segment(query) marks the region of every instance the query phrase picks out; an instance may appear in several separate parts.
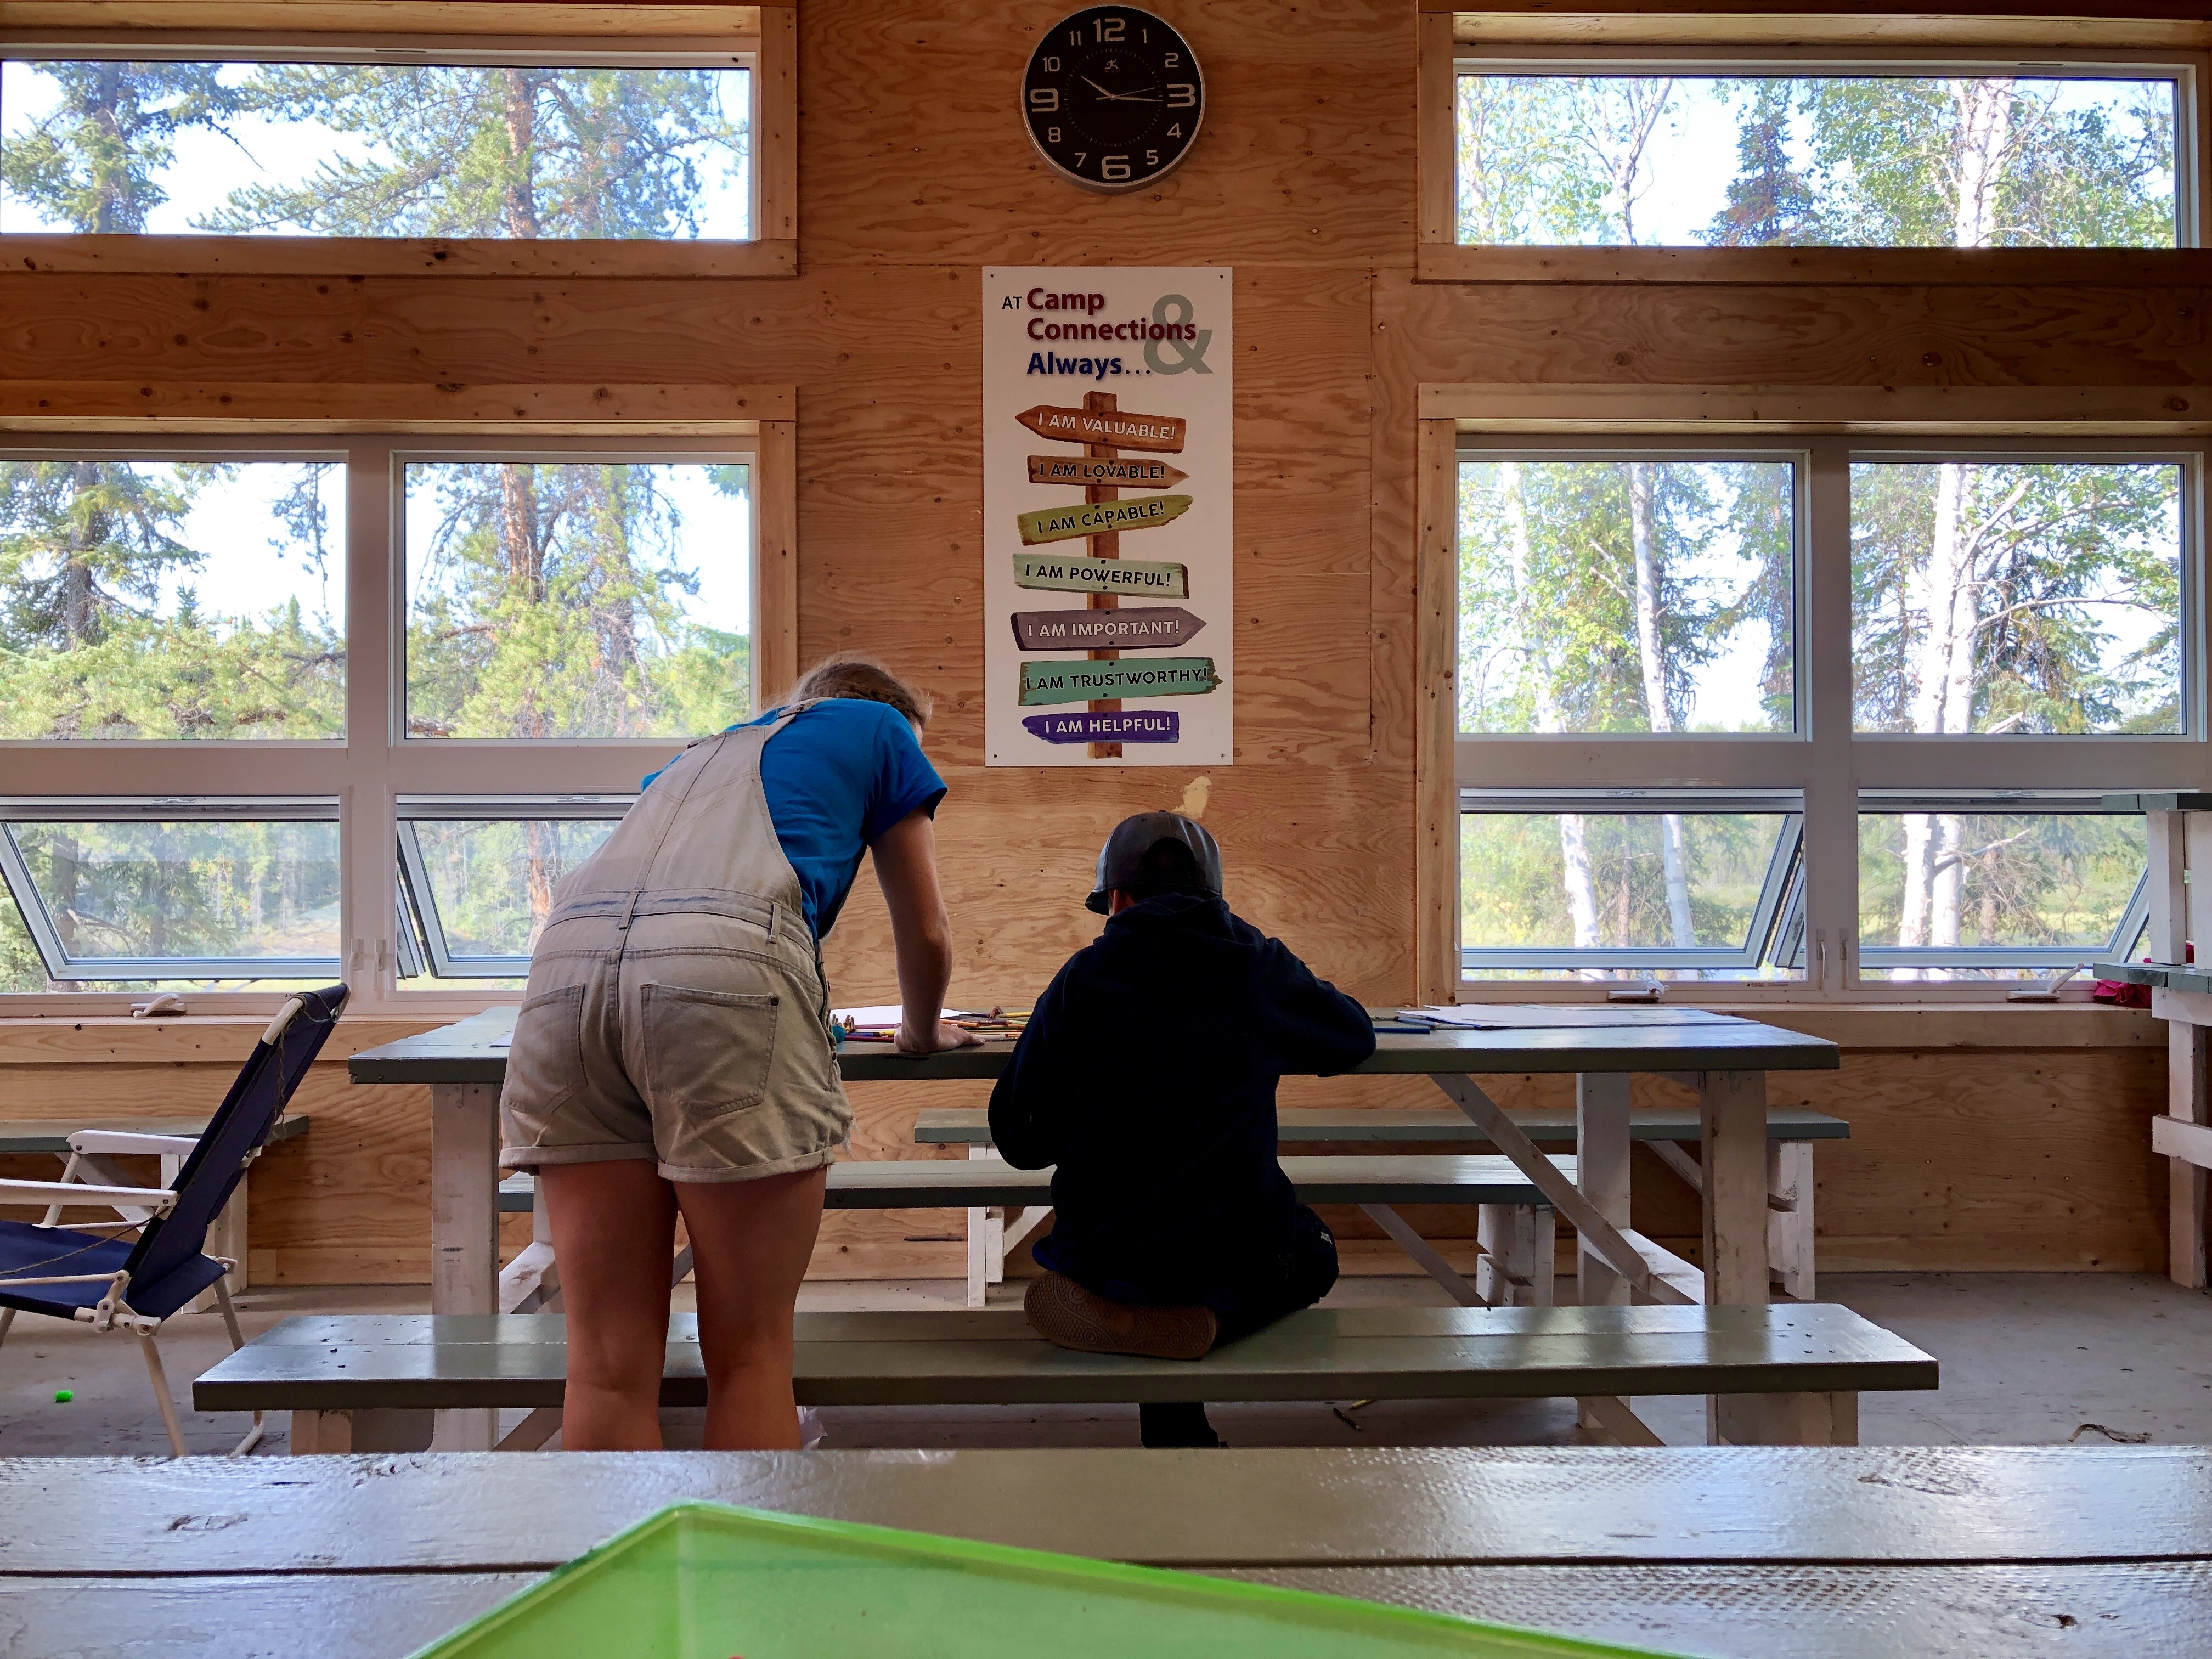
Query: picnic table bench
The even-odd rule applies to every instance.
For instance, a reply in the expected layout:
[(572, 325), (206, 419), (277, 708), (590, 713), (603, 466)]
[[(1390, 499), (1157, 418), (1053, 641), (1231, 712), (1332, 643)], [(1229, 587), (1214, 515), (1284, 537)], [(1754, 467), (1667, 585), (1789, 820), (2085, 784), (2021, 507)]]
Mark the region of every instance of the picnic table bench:
[[(1848, 1309), (1825, 1305), (1306, 1309), (1193, 1362), (1066, 1352), (1036, 1336), (1020, 1310), (799, 1313), (793, 1386), (799, 1402), (816, 1406), (1141, 1403), (1200, 1398), (1210, 1401), (1549, 1397), (1720, 1393), (1780, 1396), (1772, 1438), (1787, 1443), (1856, 1443), (1859, 1391), (1936, 1388), (1936, 1362)], [(507, 1438), (515, 1449), (541, 1445), (556, 1426), (566, 1371), (565, 1320), (555, 1316), (299, 1316), (280, 1323), (196, 1380), (195, 1409), (291, 1411), (295, 1450), (412, 1449), (428, 1443), (434, 1410), (531, 1407), (533, 1414)], [(663, 1406), (703, 1406), (707, 1398), (695, 1315), (672, 1318), (661, 1396)]]
[[(1280, 1160), (1303, 1204), (1358, 1204), (1463, 1305), (1549, 1305), (1553, 1300), (1552, 1212), (1545, 1198), (1518, 1168), (1502, 1155), (1383, 1155), (1298, 1156)], [(969, 1212), (1023, 1210), (1033, 1219), (1049, 1212), (1053, 1170), (1020, 1170), (994, 1158), (840, 1161), (829, 1166), (824, 1208), (951, 1208)], [(1402, 1204), (1458, 1204), (1531, 1218), (1499, 1232), (1473, 1283), (1465, 1279), (1395, 1212)], [(517, 1174), (501, 1182), (499, 1202), (502, 1212), (531, 1212), (537, 1219), (533, 1247), (503, 1271), (501, 1312), (526, 1313), (557, 1307), (558, 1273), (533, 1177)], [(672, 1262), (672, 1280), (680, 1282), (692, 1265), (688, 1246)], [(1575, 1179), (1574, 1158), (1554, 1156), (1548, 1160), (1566, 1182)]]
[(2212, 1651), (2212, 1451), (2202, 1447), (1869, 1447), (1850, 1449), (1606, 1449), (854, 1451), (325, 1457), (290, 1460), (0, 1459), (0, 1511), (39, 1519), (0, 1535), (9, 1636), (27, 1654), (82, 1652), (92, 1632), (103, 1650), (191, 1659), (312, 1650), (321, 1659), (401, 1659), (670, 1502), (701, 1498), (1313, 1589), (1714, 1659), (2116, 1659)]
[[(1766, 1115), (1770, 1156), (1768, 1249), (1771, 1280), (1787, 1296), (1808, 1301), (1815, 1294), (1813, 1155), (1814, 1142), (1849, 1138), (1848, 1121), (1807, 1108), (1771, 1106)], [(1486, 1138), (1458, 1109), (1351, 1109), (1285, 1108), (1278, 1112), (1278, 1139), (1281, 1143), (1477, 1144)], [(996, 1211), (981, 1206), (969, 1210), (969, 1305), (983, 1305), (985, 1285), (1002, 1281), (1007, 1256), (1041, 1224), (1046, 1212), (1034, 1208), (1016, 1218), (1012, 1202)], [(1700, 1113), (1694, 1108), (1631, 1108), (1628, 1139), (1644, 1144), (1702, 1198), (1702, 1169), (1680, 1147), (1701, 1140)], [(918, 1114), (913, 1137), (917, 1145), (966, 1146), (972, 1159), (986, 1157), (992, 1143), (987, 1110), (930, 1107)], [(1541, 1251), (1530, 1230), (1542, 1225), (1531, 1214), (1479, 1215), (1477, 1244), (1486, 1254), (1477, 1285), (1488, 1291), (1488, 1251), (1514, 1263), (1513, 1281), (1528, 1276), (1522, 1261)], [(1511, 1120), (1536, 1147), (1576, 1146), (1580, 1131), (1576, 1110), (1522, 1108), (1510, 1111)]]

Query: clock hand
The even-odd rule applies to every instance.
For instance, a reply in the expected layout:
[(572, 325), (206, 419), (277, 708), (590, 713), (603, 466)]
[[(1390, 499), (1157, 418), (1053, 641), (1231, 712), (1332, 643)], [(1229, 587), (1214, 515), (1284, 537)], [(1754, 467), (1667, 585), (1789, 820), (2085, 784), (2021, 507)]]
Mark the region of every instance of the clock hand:
[(1079, 76), (1082, 79), (1103, 98), (1110, 100), (1117, 99), (1118, 95), (1106, 88), (1086, 76)]

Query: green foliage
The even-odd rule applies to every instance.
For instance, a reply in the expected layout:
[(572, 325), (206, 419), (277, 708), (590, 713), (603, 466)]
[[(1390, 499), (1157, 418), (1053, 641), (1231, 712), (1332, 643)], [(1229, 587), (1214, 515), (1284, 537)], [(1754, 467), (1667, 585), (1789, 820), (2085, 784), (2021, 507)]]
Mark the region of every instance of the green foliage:
[[(343, 733), (344, 642), (331, 618), (305, 616), (295, 598), (258, 617), (204, 613), (189, 585), (164, 614), (164, 584), (204, 568), (213, 554), (183, 540), (186, 517), (204, 491), (238, 481), (238, 465), (112, 461), (81, 456), (64, 460), (0, 462), (0, 737), (19, 738), (330, 738)], [(319, 566), (323, 562), (320, 482), (327, 464), (305, 465), (279, 507), (274, 546)]]
[(1460, 729), (1470, 732), (1647, 732), (1656, 729), (1645, 690), (1638, 629), (1631, 489), (1639, 467), (1649, 478), (1656, 568), (1656, 624), (1668, 729), (1680, 729), (1688, 714), (1692, 679), (1747, 623), (1765, 623), (1771, 640), (1757, 706), (1742, 704), (1736, 729), (1788, 731), (1794, 726), (1791, 467), (1759, 462), (1628, 462), (1604, 460), (1463, 464), (1460, 504)]
[(1986, 76), (1678, 78), (1597, 75), (1478, 75), (1457, 77), (1458, 240), (1471, 244), (1634, 244), (1656, 242), (1650, 199), (1699, 188), (1685, 179), (1685, 163), (1700, 154), (1679, 143), (1715, 102), (1736, 125), (1736, 166), (1723, 210), (1692, 240), (1720, 246), (2175, 246), (2175, 132), (2171, 82), (2161, 80), (2090, 82)]
[[(426, 492), (437, 504), (437, 526), (427, 546), (410, 555), (407, 662), (407, 726), (414, 737), (635, 738), (690, 736), (738, 722), (750, 714), (749, 639), (689, 623), (681, 599), (698, 588), (696, 572), (684, 568), (684, 522), (665, 491), (665, 467), (614, 464), (417, 464), (408, 466), (408, 492)], [(743, 467), (718, 481), (725, 495), (744, 492)], [(744, 556), (734, 536), (724, 544), (730, 558)]]
[[(336, 823), (191, 819), (165, 822), (17, 823), (6, 827), (36, 888), (35, 897), (70, 957), (88, 962), (117, 957), (338, 956), (339, 834)], [(16, 988), (40, 988), (46, 975), (27, 937), (10, 942), (21, 922), (11, 915), (9, 933), (0, 933), (0, 970)]]
[(158, 179), (173, 159), (175, 136), (195, 126), (219, 129), (238, 106), (238, 94), (221, 83), (219, 64), (200, 63), (39, 62), (31, 67), (57, 85), (58, 106), (0, 148), (0, 186), (40, 210), (43, 216), (81, 233), (126, 233), (143, 231), (149, 214), (168, 198)]
[[(1462, 943), (1487, 947), (1570, 947), (1576, 942), (1569, 915), (1558, 814), (1475, 812), (1462, 817)], [(1784, 820), (1778, 815), (1700, 813), (1683, 817), (1696, 945), (1733, 948), (1744, 946)], [(1661, 820), (1657, 814), (1583, 814), (1601, 945), (1665, 946), (1674, 942), (1662, 873)]]
[(663, 238), (696, 234), (702, 161), (736, 161), (745, 155), (747, 131), (719, 108), (719, 74), (709, 70), (333, 64), (259, 65), (240, 93), (239, 108), (280, 120), (311, 120), (368, 141), (372, 158), (328, 160), (298, 185), (243, 185), (202, 227), (227, 233), (283, 230), (340, 235), (544, 238)]
[(422, 855), (434, 905), (450, 950), (456, 955), (527, 955), (544, 918), (515, 880), (518, 871), (535, 870), (549, 890), (603, 843), (617, 819), (513, 821), (420, 821), (409, 827)]
[[(1966, 578), (1974, 627), (1972, 731), (2066, 734), (2173, 732), (2180, 730), (2180, 469), (2169, 464), (1950, 464), (1959, 475), (1957, 524), (1943, 532), (1963, 538), (1976, 553)], [(1914, 731), (1914, 696), (1922, 688), (1921, 650), (1931, 621), (1919, 595), (1938, 539), (1942, 464), (1863, 463), (1852, 467), (1852, 564), (1856, 724), (1862, 731)], [(2119, 651), (2112, 624), (2130, 612), (2143, 619), (2144, 643)]]
[(315, 124), (357, 141), (355, 153), (325, 160), (300, 182), (243, 184), (193, 222), (200, 230), (392, 237), (662, 238), (696, 235), (708, 173), (743, 167), (748, 155), (747, 124), (721, 108), (735, 71), (678, 69), (296, 64), (50, 62), (27, 66), (56, 86), (58, 106), (0, 147), (0, 185), (47, 220), (82, 231), (138, 232), (169, 196), (161, 181), (175, 161), (176, 136), (196, 128), (221, 135), (243, 151), (245, 123)]

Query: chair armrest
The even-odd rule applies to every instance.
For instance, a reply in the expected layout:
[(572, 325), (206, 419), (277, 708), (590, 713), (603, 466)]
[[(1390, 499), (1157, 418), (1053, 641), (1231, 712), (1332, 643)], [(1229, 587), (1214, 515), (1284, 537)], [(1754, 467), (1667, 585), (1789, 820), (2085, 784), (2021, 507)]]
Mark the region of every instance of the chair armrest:
[(76, 1131), (67, 1138), (72, 1151), (81, 1153), (101, 1153), (188, 1156), (198, 1144), (197, 1138), (103, 1129)]
[(154, 1215), (166, 1215), (179, 1195), (170, 1189), (91, 1185), (81, 1183), (0, 1178), (0, 1202), (12, 1201), (24, 1203), (40, 1201), (63, 1205), (102, 1205), (116, 1208), (143, 1209)]

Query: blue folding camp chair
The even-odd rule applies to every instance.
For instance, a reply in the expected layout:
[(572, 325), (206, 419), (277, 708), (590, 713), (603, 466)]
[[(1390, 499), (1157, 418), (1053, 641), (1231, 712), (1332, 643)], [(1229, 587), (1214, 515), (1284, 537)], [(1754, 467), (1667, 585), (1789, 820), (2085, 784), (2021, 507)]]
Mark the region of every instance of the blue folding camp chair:
[[(0, 1179), (0, 1201), (45, 1199), (51, 1206), (40, 1224), (0, 1220), (0, 1340), (20, 1310), (87, 1322), (100, 1332), (121, 1331), (138, 1337), (172, 1448), (178, 1456), (186, 1453), (179, 1420), (154, 1338), (164, 1321), (212, 1287), (235, 1350), (244, 1342), (223, 1277), (235, 1263), (201, 1254), (209, 1227), (230, 1200), (330, 1034), (349, 994), (343, 985), (290, 995), (260, 1038), (213, 1117), (166, 1189), (92, 1184), (74, 1178), (103, 1153), (170, 1152), (176, 1139), (96, 1129), (70, 1136), (71, 1155), (60, 1182)], [(114, 1233), (58, 1226), (64, 1207), (88, 1205), (114, 1209), (124, 1223)], [(233, 1453), (248, 1453), (264, 1434), (262, 1414), (255, 1413), (253, 1428)]]

